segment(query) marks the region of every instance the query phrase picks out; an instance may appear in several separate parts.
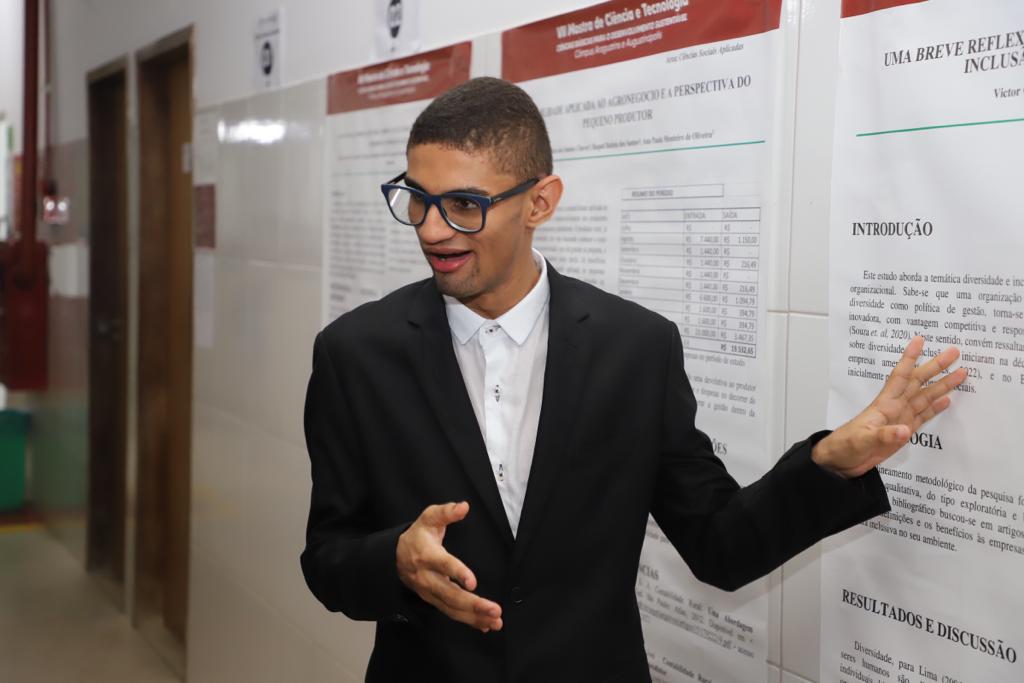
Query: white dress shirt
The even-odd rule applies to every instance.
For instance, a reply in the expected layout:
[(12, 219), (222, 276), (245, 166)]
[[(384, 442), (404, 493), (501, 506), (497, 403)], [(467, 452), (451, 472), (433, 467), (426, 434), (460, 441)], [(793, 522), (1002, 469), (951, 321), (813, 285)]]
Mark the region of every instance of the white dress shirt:
[(548, 344), (550, 290), (544, 258), (534, 249), (533, 256), (540, 272), (538, 281), (528, 294), (511, 309), (497, 319), (492, 320), (482, 317), (452, 297), (444, 297), (455, 353), (488, 454), (497, 485), (513, 534), (517, 533), (535, 448), (541, 405)]

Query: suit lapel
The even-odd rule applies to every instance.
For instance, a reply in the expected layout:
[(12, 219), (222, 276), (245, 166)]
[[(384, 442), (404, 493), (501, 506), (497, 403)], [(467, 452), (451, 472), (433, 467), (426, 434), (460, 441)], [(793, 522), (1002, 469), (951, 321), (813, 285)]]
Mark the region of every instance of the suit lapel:
[(433, 410), (464, 469), (505, 541), (511, 545), (513, 537), (491, 468), (485, 445), (453, 350), (451, 333), (444, 307), (443, 299), (431, 280), (424, 283), (408, 318), (420, 330), (420, 338), (413, 354), (413, 364)]
[(588, 313), (573, 290), (573, 284), (547, 264), (551, 291), (549, 309), (549, 335), (540, 420), (524, 505), (516, 538), (513, 566), (519, 565), (543, 518), (544, 511), (568, 459), (568, 449), (576, 420), (577, 408), (584, 384), (590, 348), (586, 322)]

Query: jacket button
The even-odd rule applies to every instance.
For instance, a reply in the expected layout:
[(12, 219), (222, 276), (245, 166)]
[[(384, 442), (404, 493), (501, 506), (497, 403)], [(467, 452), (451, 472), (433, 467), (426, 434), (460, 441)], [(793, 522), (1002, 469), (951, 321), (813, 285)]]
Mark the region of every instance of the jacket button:
[(512, 604), (516, 605), (520, 605), (523, 603), (522, 592), (520, 587), (516, 586), (511, 589), (510, 594), (510, 600)]
[(408, 618), (404, 615), (400, 613), (396, 613), (392, 616), (392, 620), (397, 623), (409, 623)]

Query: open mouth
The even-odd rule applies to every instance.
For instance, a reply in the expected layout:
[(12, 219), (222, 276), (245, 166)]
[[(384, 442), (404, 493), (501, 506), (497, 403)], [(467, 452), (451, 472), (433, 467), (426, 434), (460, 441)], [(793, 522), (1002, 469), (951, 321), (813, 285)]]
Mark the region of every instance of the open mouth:
[(428, 253), (427, 256), (431, 266), (436, 272), (447, 273), (454, 272), (470, 259), (472, 252), (466, 251), (461, 252), (441, 253)]

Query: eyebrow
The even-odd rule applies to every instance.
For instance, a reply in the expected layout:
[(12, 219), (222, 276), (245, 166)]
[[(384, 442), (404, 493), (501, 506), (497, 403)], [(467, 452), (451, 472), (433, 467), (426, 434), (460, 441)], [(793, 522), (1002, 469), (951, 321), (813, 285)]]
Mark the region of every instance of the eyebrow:
[[(467, 193), (487, 197), (491, 196), (487, 190), (477, 187), (465, 187), (448, 190), (439, 194), (456, 193)], [(425, 188), (418, 182), (407, 174), (404, 180), (407, 185), (415, 189), (426, 192)]]

